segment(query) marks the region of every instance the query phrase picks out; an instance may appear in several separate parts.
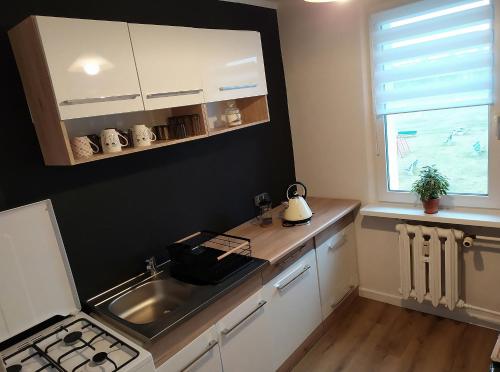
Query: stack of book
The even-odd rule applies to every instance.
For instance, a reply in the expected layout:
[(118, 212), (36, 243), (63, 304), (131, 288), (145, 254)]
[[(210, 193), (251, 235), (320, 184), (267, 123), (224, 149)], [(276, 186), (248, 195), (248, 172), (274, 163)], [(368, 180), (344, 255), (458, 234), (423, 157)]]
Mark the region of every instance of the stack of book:
[(166, 125), (160, 125), (155, 127), (155, 133), (158, 139), (163, 140), (170, 140), (181, 139), (200, 135), (205, 134), (205, 130), (198, 114), (189, 115), (169, 117)]

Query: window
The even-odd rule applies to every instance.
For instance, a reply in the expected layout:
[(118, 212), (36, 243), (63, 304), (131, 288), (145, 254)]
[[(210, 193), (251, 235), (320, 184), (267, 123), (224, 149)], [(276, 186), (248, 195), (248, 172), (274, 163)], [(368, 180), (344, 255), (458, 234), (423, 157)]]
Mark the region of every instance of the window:
[(427, 165), (434, 165), (445, 173), (450, 182), (450, 193), (459, 194), (488, 195), (488, 138), (489, 106), (473, 106), (471, 107), (446, 109), (387, 115), (385, 119), (385, 128), (387, 148), (387, 163), (388, 187), (390, 191), (410, 191), (412, 183), (417, 179), (419, 167)]
[(458, 195), (489, 196), (491, 187), (489, 166), (490, 152), (490, 108), (493, 103), (493, 4), (488, 0), (424, 0), (372, 15), (372, 56), (373, 92), (375, 112), (384, 131), (384, 165), (385, 193), (408, 192), (423, 166), (434, 165), (450, 179), (450, 193)]

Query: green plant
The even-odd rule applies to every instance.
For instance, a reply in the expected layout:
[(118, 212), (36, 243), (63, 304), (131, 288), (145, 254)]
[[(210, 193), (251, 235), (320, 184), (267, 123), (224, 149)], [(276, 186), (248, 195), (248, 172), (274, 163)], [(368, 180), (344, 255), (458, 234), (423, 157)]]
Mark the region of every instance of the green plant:
[(434, 166), (424, 166), (420, 172), (420, 176), (418, 180), (413, 183), (412, 188), (412, 192), (417, 193), (422, 201), (437, 199), (443, 195), (446, 195), (449, 188), (449, 183), (447, 178), (439, 172), (439, 170)]

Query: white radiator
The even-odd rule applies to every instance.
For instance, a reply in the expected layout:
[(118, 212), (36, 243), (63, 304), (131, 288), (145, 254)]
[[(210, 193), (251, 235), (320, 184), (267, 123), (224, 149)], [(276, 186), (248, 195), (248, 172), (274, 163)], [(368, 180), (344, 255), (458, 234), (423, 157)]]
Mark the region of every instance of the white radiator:
[(399, 240), (401, 283), (401, 293), (404, 299), (415, 298), (420, 304), (425, 300), (430, 300), (435, 308), (441, 303), (451, 310), (458, 306), (463, 306), (459, 297), (459, 283), (460, 279), (459, 260), (460, 241), (464, 238), (464, 233), (460, 230), (402, 224), (398, 224), (396, 228), (399, 233)]

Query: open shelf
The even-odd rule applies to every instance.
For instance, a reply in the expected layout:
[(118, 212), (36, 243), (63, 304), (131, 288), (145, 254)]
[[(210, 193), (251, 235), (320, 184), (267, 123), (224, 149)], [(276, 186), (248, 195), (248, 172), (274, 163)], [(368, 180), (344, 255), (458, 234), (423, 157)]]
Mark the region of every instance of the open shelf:
[[(61, 123), (66, 133), (67, 140), (67, 148), (70, 155), (71, 165), (82, 164), (114, 157), (126, 155), (173, 145), (191, 141), (207, 137), (206, 117), (204, 105), (201, 104), (188, 106), (157, 110), (136, 112), (70, 120)], [(85, 158), (74, 158), (69, 139), (78, 136), (98, 135), (100, 131), (106, 128), (114, 128), (118, 130), (126, 132), (135, 124), (145, 124), (152, 129), (157, 126), (164, 126), (166, 128), (170, 118), (188, 116), (190, 115), (198, 115), (199, 119), (199, 125), (196, 129), (191, 122), (192, 130), (184, 131), (190, 133), (190, 135), (180, 138), (159, 139), (153, 142), (150, 146), (138, 147), (129, 146), (125, 147), (121, 151), (113, 153), (105, 153), (101, 152)], [(128, 142), (132, 142), (131, 137)]]
[(111, 153), (102, 153), (96, 154), (91, 157), (87, 158), (75, 159), (75, 165), (80, 164), (86, 163), (94, 161), (101, 160), (118, 156), (126, 155), (149, 150), (154, 149), (170, 146), (182, 143), (196, 140), (207, 137), (207, 133), (202, 135), (193, 136), (181, 139), (171, 140), (158, 140), (153, 142), (151, 146), (144, 147), (140, 147), (124, 148), (121, 152)]
[[(234, 101), (241, 113), (242, 124), (235, 126), (230, 126), (222, 120), (228, 101), (216, 102), (148, 111), (142, 111), (91, 117), (60, 121), (52, 121), (50, 126), (36, 126), (46, 165), (52, 165), (65, 166), (82, 164), (159, 148), (197, 140), (204, 138), (269, 122), (269, 116), (267, 96), (258, 96), (235, 99)], [(111, 153), (98, 153), (86, 158), (75, 158), (71, 146), (71, 139), (80, 136), (93, 136), (97, 143), (99, 134), (104, 129), (113, 128), (125, 133), (136, 124), (144, 124), (151, 128), (162, 126), (162, 132), (165, 137), (154, 141), (150, 146), (142, 147), (124, 147), (121, 152)], [(185, 116), (197, 115), (200, 123), (196, 125), (189, 119), (185, 119)], [(175, 127), (182, 125), (180, 137), (178, 132), (170, 133), (171, 125)], [(183, 124), (179, 124), (179, 117), (184, 117)], [(176, 118), (173, 122), (170, 118)]]
[[(269, 122), (270, 120), (267, 100), (267, 96), (258, 96), (254, 97), (249, 97), (226, 101), (208, 103), (206, 104), (207, 116), (207, 125), (209, 135), (215, 135), (248, 127)], [(242, 121), (241, 125), (231, 126), (223, 121), (224, 112), (229, 102), (234, 102), (241, 113)]]

